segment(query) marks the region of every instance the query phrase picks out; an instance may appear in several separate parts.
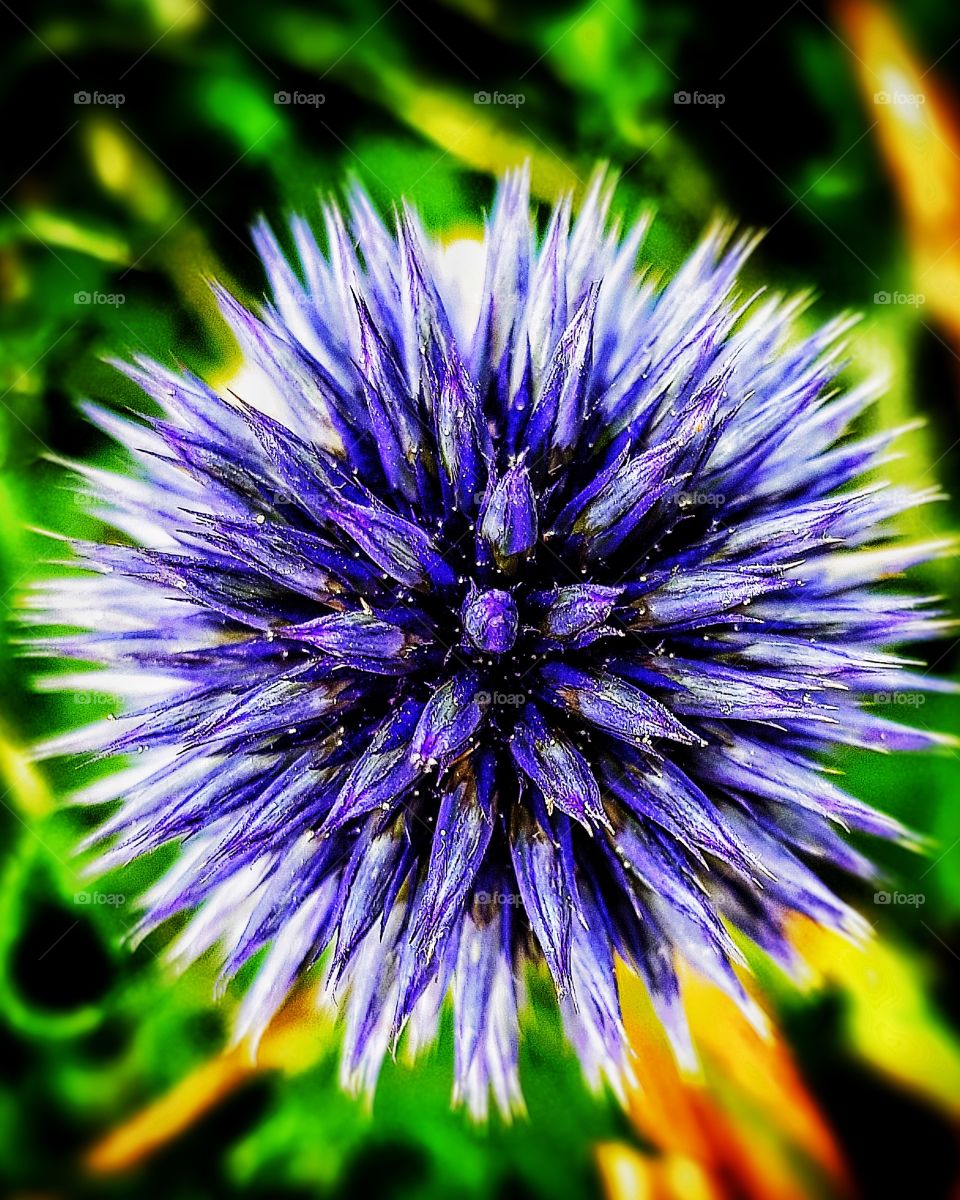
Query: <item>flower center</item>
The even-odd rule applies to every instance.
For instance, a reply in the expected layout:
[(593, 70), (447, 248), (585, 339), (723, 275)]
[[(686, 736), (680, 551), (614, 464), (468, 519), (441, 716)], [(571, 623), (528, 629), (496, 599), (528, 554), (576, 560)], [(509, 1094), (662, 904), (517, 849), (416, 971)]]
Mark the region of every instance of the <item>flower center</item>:
[(468, 639), (476, 648), (487, 653), (500, 654), (506, 653), (515, 645), (518, 629), (518, 613), (513, 597), (506, 591), (499, 589), (480, 590), (472, 588), (462, 607), (461, 613), (463, 628)]

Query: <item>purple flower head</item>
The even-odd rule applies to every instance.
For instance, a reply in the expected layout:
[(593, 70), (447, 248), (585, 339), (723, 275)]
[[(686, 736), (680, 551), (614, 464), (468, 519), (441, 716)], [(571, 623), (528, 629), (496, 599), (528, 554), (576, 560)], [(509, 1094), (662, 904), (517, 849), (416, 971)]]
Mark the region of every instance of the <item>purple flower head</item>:
[(345, 1086), (372, 1092), (385, 1054), (403, 1037), (413, 1051), (433, 1041), (444, 1002), (453, 1000), (456, 1096), (475, 1113), (519, 1110), (518, 1028), (529, 964), (552, 977), (566, 1031), (590, 1080), (622, 1089), (631, 1072), (615, 973), (618, 958), (643, 978), (678, 1056), (691, 1056), (675, 968), (682, 958), (757, 1016), (739, 978), (734, 926), (788, 968), (796, 964), (784, 928), (791, 912), (855, 936), (865, 923), (818, 879), (815, 863), (867, 877), (872, 866), (842, 838), (845, 830), (907, 840), (904, 828), (845, 793), (824, 769), (822, 753), (839, 744), (890, 750), (922, 748), (939, 739), (887, 719), (874, 699), (935, 686), (889, 648), (936, 635), (944, 621), (925, 599), (877, 585), (937, 552), (891, 539), (890, 519), (934, 494), (864, 482), (894, 436), (848, 433), (877, 393), (874, 384), (835, 389), (844, 319), (801, 337), (795, 301), (741, 296), (736, 277), (752, 245), (716, 227), (666, 285), (636, 272), (643, 224), (624, 232), (607, 221), (611, 187), (598, 176), (575, 218), (564, 199), (537, 238), (524, 170), (506, 175), (474, 256), (442, 247), (406, 208), (390, 231), (361, 191), (325, 213), (325, 251), (302, 221), (292, 223), (299, 262), (291, 265), (266, 225), (255, 232), (272, 294), (257, 315), (217, 293), (248, 366), (229, 392), (144, 360), (127, 369), (162, 413), (141, 423), (89, 405), (89, 416), (132, 452), (138, 469), (129, 477), (79, 467), (117, 538), (75, 546), (82, 572), (39, 588), (37, 620), (74, 629), (37, 639), (44, 651), (106, 668), (65, 682), (125, 696), (123, 715), (49, 742), (46, 754), (139, 755), (84, 799), (122, 799), (95, 836), (102, 871), (177, 841), (180, 858), (144, 897), (141, 937), (178, 913), (190, 915), (171, 952), (183, 964), (217, 944), (225, 981), (264, 950), (239, 1012), (238, 1033), (256, 1039), (294, 984), (320, 962), (323, 998), (343, 1017)]

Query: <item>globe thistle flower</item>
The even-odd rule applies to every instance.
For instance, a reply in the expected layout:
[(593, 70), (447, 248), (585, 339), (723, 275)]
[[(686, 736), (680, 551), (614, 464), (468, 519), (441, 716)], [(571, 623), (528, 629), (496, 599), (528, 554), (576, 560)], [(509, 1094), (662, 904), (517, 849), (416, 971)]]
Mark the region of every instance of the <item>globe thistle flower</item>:
[(624, 230), (607, 219), (612, 187), (598, 175), (575, 219), (563, 198), (538, 239), (524, 170), (506, 175), (473, 256), (439, 244), (406, 206), (388, 227), (361, 190), (324, 211), (325, 250), (302, 219), (292, 220), (293, 264), (265, 224), (255, 234), (272, 295), (256, 315), (219, 287), (216, 294), (250, 369), (222, 396), (194, 376), (144, 360), (126, 368), (163, 414), (141, 422), (89, 404), (86, 412), (136, 458), (130, 477), (77, 466), (118, 538), (74, 546), (80, 573), (39, 587), (37, 620), (66, 627), (38, 640), (42, 651), (104, 668), (57, 681), (125, 696), (122, 715), (47, 743), (44, 754), (142, 755), (78, 798), (121, 801), (91, 841), (107, 843), (94, 869), (113, 869), (172, 841), (181, 845), (177, 863), (145, 894), (138, 937), (183, 914), (171, 955), (184, 964), (218, 945), (224, 982), (264, 951), (239, 1010), (237, 1034), (256, 1039), (293, 985), (322, 961), (322, 996), (342, 1015), (344, 1084), (371, 1093), (383, 1060), (403, 1036), (412, 1053), (433, 1041), (446, 997), (453, 997), (456, 1097), (480, 1117), (492, 1098), (506, 1115), (522, 1107), (517, 1061), (527, 964), (540, 965), (553, 981), (566, 1033), (589, 1080), (622, 1090), (631, 1075), (615, 970), (618, 959), (642, 977), (680, 1060), (692, 1060), (676, 969), (682, 959), (761, 1020), (741, 981), (736, 928), (789, 969), (796, 967), (784, 922), (794, 912), (855, 937), (865, 922), (818, 878), (817, 865), (868, 877), (872, 865), (844, 839), (845, 830), (908, 841), (904, 827), (842, 791), (822, 757), (839, 743), (877, 750), (923, 749), (939, 739), (885, 718), (874, 699), (935, 686), (889, 647), (934, 636), (944, 624), (927, 599), (876, 586), (936, 553), (937, 544), (905, 545), (890, 538), (890, 519), (935, 495), (863, 480), (884, 459), (894, 434), (847, 435), (878, 392), (875, 382), (837, 389), (846, 317), (799, 337), (797, 300), (739, 294), (736, 281), (753, 241), (714, 227), (668, 283), (636, 271), (645, 223)]

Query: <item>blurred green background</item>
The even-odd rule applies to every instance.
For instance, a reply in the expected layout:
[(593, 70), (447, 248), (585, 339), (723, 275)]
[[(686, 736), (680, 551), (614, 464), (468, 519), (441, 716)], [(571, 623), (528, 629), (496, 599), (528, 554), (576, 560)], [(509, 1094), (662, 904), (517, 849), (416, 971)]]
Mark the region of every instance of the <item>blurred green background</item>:
[[(659, 215), (642, 255), (669, 272), (717, 212), (768, 230), (747, 282), (815, 293), (806, 322), (849, 308), (866, 314), (851, 340), (851, 378), (884, 370), (892, 382), (873, 419), (885, 425), (923, 418), (887, 474), (951, 489), (960, 455), (960, 142), (955, 117), (960, 89), (960, 18), (946, 0), (878, 7), (785, 2), (737, 18), (705, 0), (661, 5), (622, 0), (567, 5), (471, 0), (418, 4), (92, 0), (9, 0), (0, 79), (5, 115), (0, 210), (0, 599), (8, 633), (0, 652), (0, 1184), (9, 1196), (692, 1196), (864, 1194), (956, 1195), (960, 1176), (960, 757), (844, 759), (852, 788), (934, 839), (926, 858), (883, 849), (884, 887), (923, 897), (922, 904), (879, 906), (865, 889), (834, 881), (875, 925), (883, 951), (839, 960), (805, 993), (757, 963), (801, 1088), (846, 1167), (830, 1170), (788, 1132), (796, 1096), (750, 1108), (721, 1068), (682, 1103), (726, 1114), (704, 1157), (693, 1138), (669, 1146), (637, 1104), (628, 1118), (612, 1098), (590, 1096), (560, 1039), (545, 990), (535, 981), (522, 1067), (530, 1120), (480, 1131), (449, 1109), (450, 1038), (416, 1068), (389, 1063), (372, 1114), (337, 1090), (335, 1038), (296, 1013), (258, 1072), (223, 1056), (234, 998), (211, 1002), (212, 964), (174, 982), (159, 960), (172, 932), (163, 929), (134, 951), (122, 944), (138, 892), (163, 864), (152, 860), (89, 889), (72, 848), (96, 815), (56, 806), (90, 771), (58, 762), (38, 773), (24, 752), (33, 739), (110, 712), (110, 697), (48, 696), (31, 689), (37, 663), (18, 657), (18, 598), (51, 549), (34, 527), (89, 537), (100, 532), (62, 458), (116, 465), (117, 457), (75, 407), (84, 395), (141, 408), (146, 402), (102, 360), (145, 352), (225, 380), (236, 353), (213, 309), (203, 276), (216, 276), (255, 302), (265, 284), (247, 232), (257, 215), (317, 214), (318, 196), (357, 176), (384, 209), (403, 194), (446, 236), (472, 233), (502, 168), (529, 158), (538, 199), (581, 188), (596, 161), (605, 159), (623, 177), (615, 205), (626, 218), (653, 207)], [(910, 517), (905, 531), (922, 538), (958, 528), (956, 499)], [(927, 569), (920, 582), (957, 602), (958, 562), (946, 558)], [(958, 728), (953, 702), (931, 699), (907, 718), (938, 729)], [(922, 648), (938, 672), (957, 676), (957, 645), (948, 641)], [(776, 1179), (759, 1152), (769, 1141), (786, 1167)]]

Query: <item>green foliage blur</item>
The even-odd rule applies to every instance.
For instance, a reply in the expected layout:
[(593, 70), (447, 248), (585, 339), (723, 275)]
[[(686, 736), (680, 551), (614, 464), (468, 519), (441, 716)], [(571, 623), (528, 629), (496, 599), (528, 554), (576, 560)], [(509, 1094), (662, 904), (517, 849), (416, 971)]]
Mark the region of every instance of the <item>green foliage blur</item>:
[[(522, 1065), (530, 1120), (480, 1131), (450, 1109), (450, 1036), (418, 1067), (388, 1063), (372, 1114), (338, 1090), (335, 1041), (322, 1029), (315, 1060), (303, 1069), (257, 1075), (141, 1166), (110, 1180), (89, 1175), (83, 1155), (98, 1139), (216, 1055), (228, 1041), (229, 1005), (212, 1002), (213, 963), (174, 981), (160, 960), (171, 931), (125, 946), (137, 893), (162, 868), (161, 855), (92, 887), (73, 848), (98, 813), (58, 807), (58, 799), (96, 771), (57, 761), (39, 773), (24, 751), (35, 739), (109, 713), (110, 698), (43, 694), (32, 687), (41, 664), (21, 656), (20, 596), (61, 552), (36, 529), (87, 538), (100, 532), (63, 459), (119, 466), (117, 455), (77, 411), (82, 396), (143, 409), (145, 401), (104, 360), (144, 353), (224, 378), (236, 359), (203, 280), (214, 275), (254, 301), (265, 286), (247, 231), (260, 213), (278, 225), (291, 210), (317, 215), (319, 197), (357, 176), (385, 210), (402, 194), (419, 206), (433, 229), (468, 233), (491, 198), (496, 171), (529, 157), (539, 199), (581, 186), (599, 159), (623, 175), (615, 205), (626, 218), (653, 207), (659, 216), (643, 253), (669, 272), (717, 212), (770, 231), (751, 266), (751, 283), (814, 291), (810, 322), (847, 307), (867, 314), (851, 343), (851, 377), (882, 365), (893, 379), (875, 418), (884, 425), (925, 418), (889, 471), (899, 478), (952, 485), (958, 464), (959, 358), (950, 333), (918, 305), (876, 305), (877, 292), (913, 293), (903, 217), (856, 80), (855, 63), (828, 7), (802, 0), (739, 18), (705, 0), (509, 4), (502, 0), (215, 3), (204, 0), (9, 0), (0, 81), (5, 113), (0, 212), (0, 605), (8, 629), (0, 653), (0, 1183), (13, 1196), (273, 1196), (563, 1197), (598, 1193), (594, 1143), (615, 1138), (641, 1145), (613, 1098), (589, 1095), (543, 994), (535, 988)], [(877, 855), (892, 888), (925, 895), (924, 905), (875, 908), (867, 890), (832, 880), (923, 972), (937, 1019), (960, 1031), (960, 758), (952, 752), (926, 758), (844, 758), (853, 789), (934, 840), (926, 858), (887, 848)], [(859, 1064), (833, 1004), (803, 1002), (780, 982), (773, 995), (810, 1087), (838, 1130), (865, 1195), (924, 1177), (923, 1195), (945, 1194), (959, 1167), (953, 1133), (945, 1113)], [(928, 0), (896, 10), (921, 59), (960, 91), (953, 6)], [(958, 528), (956, 499), (909, 520), (917, 537)], [(933, 728), (957, 729), (956, 706), (940, 697), (907, 715)], [(948, 558), (928, 568), (922, 582), (956, 601), (959, 568)], [(922, 648), (939, 673), (957, 675), (955, 643)], [(680, 92), (724, 95), (722, 104), (677, 103)]]

